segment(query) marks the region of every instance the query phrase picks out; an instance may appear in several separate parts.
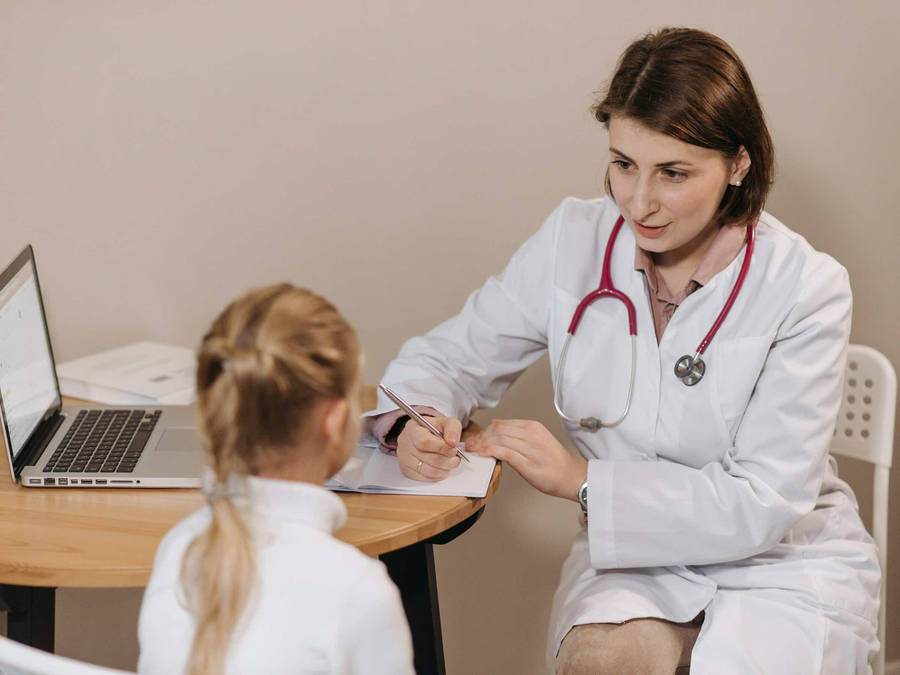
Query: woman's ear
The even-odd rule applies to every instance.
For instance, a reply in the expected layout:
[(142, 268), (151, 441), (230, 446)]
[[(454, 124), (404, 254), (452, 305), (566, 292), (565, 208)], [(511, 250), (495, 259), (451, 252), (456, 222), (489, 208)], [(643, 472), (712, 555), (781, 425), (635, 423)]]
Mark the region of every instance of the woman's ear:
[(343, 442), (346, 429), (347, 417), (349, 413), (348, 403), (346, 399), (333, 399), (325, 402), (323, 414), (321, 418), (320, 428), (320, 432), (329, 446), (339, 445)]
[(738, 181), (742, 181), (749, 171), (752, 162), (744, 146), (740, 146), (737, 154), (732, 162), (732, 169), (729, 178), (729, 183), (733, 185)]

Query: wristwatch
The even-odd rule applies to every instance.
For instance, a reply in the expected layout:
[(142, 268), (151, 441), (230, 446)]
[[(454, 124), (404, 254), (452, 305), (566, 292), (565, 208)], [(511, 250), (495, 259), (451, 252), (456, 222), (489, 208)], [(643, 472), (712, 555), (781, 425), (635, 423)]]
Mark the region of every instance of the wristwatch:
[(579, 489), (577, 493), (577, 500), (581, 507), (584, 518), (587, 519), (588, 510), (588, 506), (587, 502), (588, 498), (588, 483), (587, 478), (582, 484)]

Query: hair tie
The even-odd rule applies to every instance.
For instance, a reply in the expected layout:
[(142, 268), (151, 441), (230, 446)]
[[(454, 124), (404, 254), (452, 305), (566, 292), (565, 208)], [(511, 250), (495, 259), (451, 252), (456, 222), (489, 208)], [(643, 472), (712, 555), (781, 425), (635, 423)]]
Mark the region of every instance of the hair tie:
[(219, 480), (211, 469), (205, 469), (202, 479), (202, 491), (206, 498), (207, 503), (212, 506), (217, 502), (224, 499), (229, 501), (237, 497), (243, 496), (245, 492), (242, 478), (238, 475), (232, 474), (224, 481)]

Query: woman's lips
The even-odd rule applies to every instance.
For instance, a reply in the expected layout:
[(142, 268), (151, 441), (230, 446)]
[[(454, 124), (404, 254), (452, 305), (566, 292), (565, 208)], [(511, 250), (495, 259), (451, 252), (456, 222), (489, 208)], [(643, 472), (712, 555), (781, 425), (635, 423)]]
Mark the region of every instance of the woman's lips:
[(635, 226), (639, 234), (648, 238), (659, 238), (667, 229), (668, 225), (656, 226), (647, 226), (635, 221)]

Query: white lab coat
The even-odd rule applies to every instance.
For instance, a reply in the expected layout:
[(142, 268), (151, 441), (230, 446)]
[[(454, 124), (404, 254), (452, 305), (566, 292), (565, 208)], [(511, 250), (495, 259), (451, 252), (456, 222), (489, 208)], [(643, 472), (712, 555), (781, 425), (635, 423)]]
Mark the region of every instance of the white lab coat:
[[(559, 644), (573, 625), (654, 617), (685, 623), (705, 609), (706, 617), (692, 656), (692, 673), (865, 673), (870, 652), (877, 649), (876, 624), (880, 575), (873, 542), (861, 524), (852, 490), (836, 476), (836, 466), (827, 451), (839, 405), (852, 299), (845, 269), (765, 212), (758, 223), (756, 247), (744, 287), (706, 354), (707, 374), (694, 388), (683, 385), (672, 373), (677, 358), (694, 352), (723, 306), (741, 266), (743, 253), (680, 305), (658, 345), (644, 275), (634, 269), (634, 237), (624, 226), (612, 254), (612, 278), (636, 306), (638, 331), (634, 401), (622, 425), (592, 433), (563, 422), (578, 451), (588, 460), (589, 527), (575, 539), (554, 599), (546, 658), (551, 672)], [(423, 336), (409, 340), (387, 370), (384, 381), (406, 399), (465, 420), (474, 409), (494, 406), (517, 375), (548, 349), (553, 373), (576, 303), (597, 286), (608, 235), (620, 212), (611, 200), (566, 199), (513, 257), (504, 272), (471, 295), (460, 313)], [(626, 399), (631, 350), (624, 307), (614, 300), (600, 300), (588, 308), (568, 351), (562, 406), (569, 417), (595, 416), (607, 420), (619, 414)], [(381, 397), (375, 414), (395, 408)]]
[[(347, 512), (340, 498), (324, 488), (304, 483), (251, 477), (248, 481), (250, 500), (238, 499), (248, 515), (255, 537), (258, 584), (246, 611), (236, 627), (226, 657), (225, 673), (270, 675), (292, 673), (390, 675), (414, 675), (411, 637), (399, 594), (381, 562), (369, 558), (350, 545), (335, 539), (331, 533), (346, 522)], [(194, 617), (185, 607), (179, 579), (183, 555), (188, 545), (210, 524), (210, 509), (204, 508), (179, 522), (161, 541), (139, 616), (140, 673), (170, 675), (184, 672), (195, 629)]]

